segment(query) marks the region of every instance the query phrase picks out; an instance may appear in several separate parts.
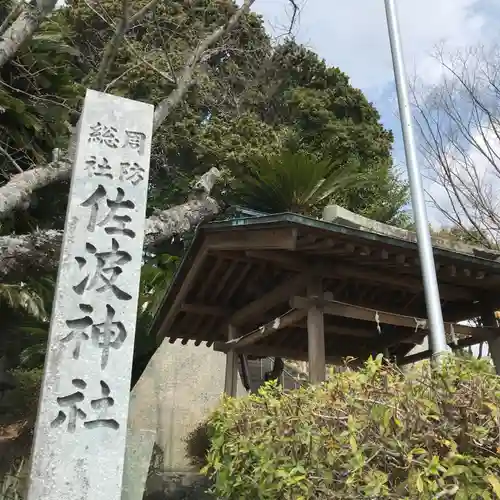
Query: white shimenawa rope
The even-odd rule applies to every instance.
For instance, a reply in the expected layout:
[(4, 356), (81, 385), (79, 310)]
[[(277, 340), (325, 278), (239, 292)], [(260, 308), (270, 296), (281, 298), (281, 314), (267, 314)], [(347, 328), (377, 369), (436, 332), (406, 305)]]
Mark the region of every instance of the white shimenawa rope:
[(380, 319), (378, 311), (375, 311), (375, 321), (377, 326), (377, 330), (380, 335), (382, 334), (380, 323)]

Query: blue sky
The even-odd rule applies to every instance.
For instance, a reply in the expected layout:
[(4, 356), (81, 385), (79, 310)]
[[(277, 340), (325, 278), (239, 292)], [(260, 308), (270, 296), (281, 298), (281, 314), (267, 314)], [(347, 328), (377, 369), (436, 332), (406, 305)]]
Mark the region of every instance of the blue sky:
[[(394, 157), (396, 164), (404, 166), (404, 154), (398, 117), (390, 50), (388, 39), (383, 0), (352, 0), (348, 2), (337, 2), (333, 0), (297, 0), (301, 9), (295, 32), (297, 40), (315, 51), (332, 66), (337, 66), (350, 76), (352, 84), (364, 91), (369, 100), (373, 102), (381, 114), (383, 124), (395, 133)], [(489, 44), (497, 34), (500, 23), (500, 4), (495, 0), (398, 0), (397, 5), (407, 72), (411, 80), (416, 75), (426, 84), (438, 83), (441, 75), (439, 66), (432, 56), (433, 49), (439, 45), (451, 51), (481, 43)], [(288, 0), (256, 0), (253, 9), (263, 15), (271, 32), (276, 35), (282, 33), (290, 15)], [(437, 215), (430, 210), (429, 215), (433, 223), (437, 223)]]

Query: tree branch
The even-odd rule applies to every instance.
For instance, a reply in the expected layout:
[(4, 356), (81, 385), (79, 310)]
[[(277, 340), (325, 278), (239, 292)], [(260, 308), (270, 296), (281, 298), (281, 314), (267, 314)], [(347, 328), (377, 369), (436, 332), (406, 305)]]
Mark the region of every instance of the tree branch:
[(25, 3), (23, 10), (13, 22), (5, 31), (0, 42), (0, 68), (4, 66), (18, 51), (22, 44), (31, 39), (33, 35), (47, 15), (53, 11), (58, 0), (44, 0), (41, 7), (33, 5)]
[(116, 57), (119, 48), (128, 29), (136, 23), (141, 21), (150, 9), (154, 8), (159, 0), (152, 0), (130, 18), (130, 8), (128, 0), (122, 0), (122, 10), (120, 19), (117, 23), (115, 31), (111, 39), (107, 44), (105, 48), (93, 86), (94, 89), (101, 91), (104, 89), (106, 76), (112, 65)]
[(10, 12), (3, 21), (0, 26), (0, 36), (3, 35), (11, 23), (15, 21), (22, 11), (24, 6), (22, 2), (18, 2), (12, 9)]
[[(175, 206), (154, 214), (146, 220), (144, 246), (145, 250), (152, 252), (165, 241), (170, 240), (175, 236), (189, 231), (193, 229), (207, 218), (218, 214), (220, 209), (218, 204), (210, 195), (215, 185), (224, 176), (221, 171), (214, 167), (200, 177), (194, 186), (191, 199), (183, 204)], [(13, 281), (20, 276), (44, 273), (54, 271), (59, 263), (59, 255), (62, 241), (63, 231), (59, 230), (45, 230), (23, 235), (0, 236), (0, 281)]]
[(180, 75), (177, 79), (177, 85), (170, 95), (157, 105), (154, 113), (153, 130), (157, 130), (170, 113), (181, 101), (193, 83), (193, 74), (205, 51), (218, 41), (223, 36), (231, 31), (238, 23), (242, 16), (248, 12), (255, 0), (244, 0), (242, 6), (232, 15), (227, 24), (218, 28), (201, 41), (188, 59)]
[[(0, 188), (0, 220), (10, 215), (16, 209), (29, 207), (29, 201), (33, 191), (47, 186), (54, 182), (70, 178), (72, 168), (69, 162), (73, 157), (71, 150), (67, 155), (67, 161), (35, 168), (15, 176), (6, 184)], [(157, 106), (154, 117), (154, 131), (158, 128), (175, 106), (177, 106), (191, 86), (194, 71), (205, 51), (225, 34), (229, 33), (237, 24), (243, 15), (247, 13), (255, 0), (245, 0), (242, 6), (235, 12), (226, 25), (219, 27), (200, 42), (188, 60), (181, 75), (177, 80), (177, 86), (168, 97)], [(130, 19), (130, 24), (140, 21), (149, 10), (155, 6), (158, 0), (152, 0), (147, 4)], [(74, 137), (70, 141), (70, 150), (75, 144)], [(0, 41), (0, 50), (3, 45)], [(110, 40), (110, 45), (114, 42)]]
[(23, 170), (16, 161), (3, 146), (0, 145), (0, 153), (3, 153), (6, 157), (11, 163), (18, 172), (19, 173), (21, 173), (25, 172)]
[(107, 44), (100, 62), (98, 71), (92, 86), (96, 90), (102, 91), (105, 85), (105, 78), (115, 59), (120, 45), (127, 30), (129, 25), (129, 7), (128, 0), (122, 0), (122, 11), (120, 19), (117, 23), (115, 31), (111, 39)]
[(14, 175), (8, 183), (0, 188), (0, 220), (9, 216), (17, 209), (21, 208), (26, 209), (29, 207), (30, 199), (33, 192), (44, 187), (61, 180), (69, 179), (72, 171), (72, 165), (68, 162), (63, 161), (52, 163), (45, 167), (39, 167)]

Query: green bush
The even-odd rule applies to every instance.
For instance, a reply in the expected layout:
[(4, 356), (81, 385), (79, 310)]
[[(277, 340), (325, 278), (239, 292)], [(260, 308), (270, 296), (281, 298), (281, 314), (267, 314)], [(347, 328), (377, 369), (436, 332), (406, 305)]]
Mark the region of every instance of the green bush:
[(285, 392), (271, 383), (247, 398), (227, 399), (211, 417), (208, 426), (211, 442), (204, 471), (213, 481), (212, 494), (221, 499), (301, 500), (380, 498), (407, 499), (500, 499), (500, 378), (494, 374), (489, 362), (450, 357), (445, 359), (440, 369), (432, 373), (427, 365), (417, 374), (404, 376), (396, 367), (384, 364), (381, 358), (370, 359), (362, 370), (334, 373), (326, 384)]
[(43, 369), (39, 368), (28, 370), (24, 370), (20, 368), (12, 371), (16, 385), (14, 389), (7, 391), (5, 395), (0, 402), (0, 425), (7, 425), (23, 419), (34, 421), (38, 407), (38, 400), (43, 373)]

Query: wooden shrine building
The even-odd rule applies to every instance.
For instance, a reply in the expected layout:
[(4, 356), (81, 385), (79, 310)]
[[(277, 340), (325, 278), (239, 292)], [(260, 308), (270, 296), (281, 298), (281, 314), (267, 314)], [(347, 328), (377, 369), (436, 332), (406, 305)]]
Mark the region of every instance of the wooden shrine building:
[[(323, 221), (290, 213), (250, 217), (207, 223), (199, 228), (166, 296), (155, 323), (160, 340), (166, 337), (171, 341), (205, 343), (228, 353), (226, 392), (233, 394), (237, 355), (309, 360), (310, 379), (317, 383), (325, 378), (325, 363), (336, 363), (348, 356), (363, 360), (382, 351), (402, 363), (424, 359), (430, 352), (407, 357), (408, 353), (428, 335), (425, 300), (415, 234), (361, 217), (336, 206), (325, 208)], [(483, 341), (489, 341), (490, 351), (498, 370), (500, 366), (500, 339), (493, 313), (500, 305), (500, 253), (439, 238), (433, 240), (435, 258), (444, 320), (450, 346), (463, 347)], [(459, 321), (482, 317), (482, 327), (457, 325)]]

